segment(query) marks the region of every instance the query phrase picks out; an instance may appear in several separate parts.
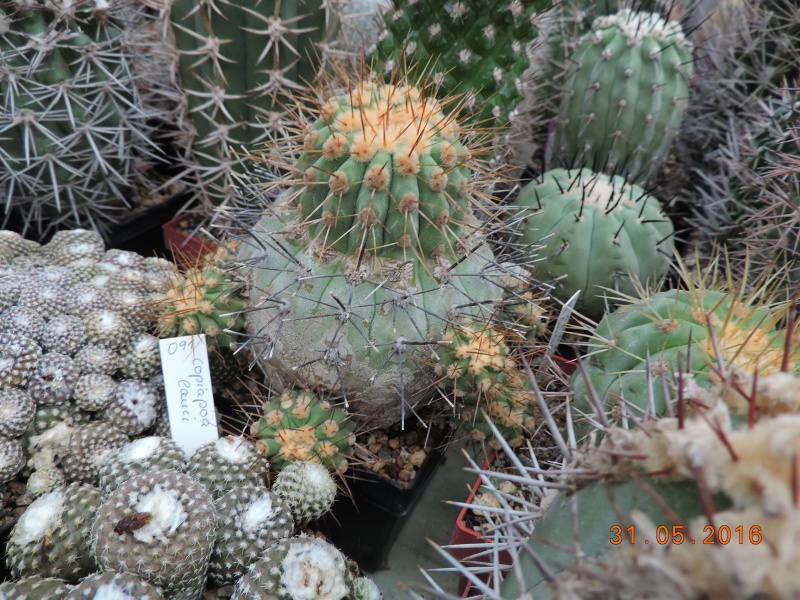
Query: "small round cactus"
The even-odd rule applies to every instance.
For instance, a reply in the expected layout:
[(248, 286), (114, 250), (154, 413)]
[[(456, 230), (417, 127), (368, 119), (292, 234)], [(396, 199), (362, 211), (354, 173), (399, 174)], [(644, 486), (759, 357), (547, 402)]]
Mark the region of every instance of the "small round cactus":
[(32, 339), (22, 334), (1, 332), (0, 337), (0, 388), (25, 386), (36, 363), (42, 352), (40, 346)]
[(337, 486), (328, 469), (319, 463), (308, 461), (297, 461), (289, 464), (277, 475), (272, 490), (280, 497), (285, 500), (290, 507), (297, 524), (305, 524), (326, 514), (332, 508), (337, 492)]
[(482, 441), (493, 436), (491, 430), (481, 414), (485, 412), (511, 446), (519, 446), (525, 434), (531, 434), (535, 429), (534, 412), (535, 402), (526, 377), (520, 372), (503, 335), (490, 324), (469, 324), (465, 325), (455, 325), (445, 333), (439, 353), (440, 361), (435, 365), (440, 387), (453, 390), (456, 402), (455, 408), (457, 421), (465, 424), (471, 431), (471, 436)]
[(211, 559), (209, 575), (212, 581), (220, 584), (233, 583), (262, 555), (267, 548), (276, 542), (292, 535), (294, 526), (291, 510), (287, 503), (275, 494), (262, 487), (248, 484), (235, 488), (218, 499), (216, 503), (219, 520), (216, 544)]
[(100, 413), (101, 418), (128, 435), (139, 435), (154, 424), (158, 415), (159, 406), (162, 402), (162, 395), (149, 383), (140, 379), (126, 379), (119, 382), (115, 388), (113, 400)]
[(161, 589), (138, 576), (128, 572), (105, 571), (93, 574), (84, 579), (67, 595), (66, 600), (163, 600), (166, 598)]
[(36, 410), (36, 402), (26, 391), (18, 388), (10, 388), (6, 389), (0, 388), (0, 437), (16, 438), (22, 435), (33, 421)]
[(169, 469), (181, 471), (185, 468), (185, 456), (181, 447), (173, 439), (156, 436), (150, 436), (134, 440), (122, 446), (114, 456), (100, 467), (99, 478), (99, 487), (107, 494), (113, 492), (120, 484), (137, 475), (156, 469)]
[(106, 463), (119, 449), (130, 441), (128, 436), (118, 428), (103, 421), (93, 421), (77, 428), (70, 438), (67, 454), (62, 461), (62, 467), (67, 478), (71, 481), (79, 481), (94, 484), (98, 479), (100, 467)]
[(25, 465), (26, 457), (22, 444), (17, 438), (7, 438), (0, 436), (0, 485), (15, 478)]
[(186, 472), (205, 486), (216, 499), (239, 486), (245, 484), (264, 485), (270, 464), (258, 450), (254, 443), (245, 437), (229, 435), (204, 445), (197, 449), (188, 461)]
[(266, 600), (276, 598), (316, 600), (339, 600), (350, 595), (352, 586), (352, 576), (345, 557), (340, 551), (330, 544), (318, 538), (300, 536), (281, 541), (270, 547), (261, 559), (254, 563), (236, 585), (232, 600)]
[(73, 587), (61, 579), (33, 575), (28, 577), (24, 577), (16, 580), (0, 583), (0, 598), (7, 600), (27, 600), (40, 599), (65, 600)]
[(166, 597), (175, 600), (196, 600), (202, 596), (206, 580), (206, 573), (216, 537), (217, 518), (211, 495), (205, 487), (189, 476), (174, 470), (161, 469), (137, 475), (123, 483), (111, 493), (99, 509), (92, 529), (91, 542), (94, 553), (101, 568), (107, 570), (127, 570), (162, 588)]
[(340, 471), (347, 469), (347, 458), (351, 452), (355, 425), (341, 408), (335, 407), (312, 392), (305, 390), (288, 390), (264, 403), (262, 410), (263, 416), (253, 423), (250, 434), (266, 449), (266, 455), (275, 470), (279, 470), (293, 460), (316, 461)]
[(604, 287), (629, 296), (635, 293), (637, 284), (656, 281), (668, 271), (672, 254), (673, 224), (662, 212), (660, 202), (637, 185), (628, 183), (620, 176), (609, 176), (586, 169), (574, 171), (555, 169), (523, 187), (513, 206), (513, 224), (520, 234), (519, 242), (530, 248), (529, 257), (539, 259), (530, 267), (538, 279), (555, 280), (553, 295), (564, 303), (580, 290), (580, 294), (575, 308), (593, 318), (602, 315), (605, 308)]
[(89, 534), (92, 521), (103, 500), (103, 493), (89, 485), (74, 483), (61, 490), (53, 491), (35, 500), (25, 511), (12, 530), (7, 549), (7, 562), (15, 578), (33, 575), (59, 578), (74, 584), (83, 577), (96, 570), (97, 564), (89, 546)]

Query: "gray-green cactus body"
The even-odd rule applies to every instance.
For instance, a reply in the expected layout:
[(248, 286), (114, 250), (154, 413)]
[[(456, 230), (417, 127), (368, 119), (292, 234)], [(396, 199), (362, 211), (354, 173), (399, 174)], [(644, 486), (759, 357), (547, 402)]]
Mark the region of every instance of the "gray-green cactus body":
[(205, 588), (207, 568), (216, 537), (217, 518), (212, 496), (204, 486), (189, 476), (173, 470), (161, 469), (138, 475), (126, 481), (110, 494), (98, 511), (92, 530), (92, 548), (102, 569), (110, 570), (129, 570), (162, 589), (166, 598), (176, 600), (199, 600)]
[(33, 575), (28, 577), (24, 577), (16, 580), (0, 583), (0, 598), (7, 600), (31, 600), (35, 598), (46, 598), (56, 600), (64, 600), (73, 587), (60, 579)]
[(553, 295), (564, 303), (580, 290), (576, 309), (594, 318), (604, 313), (606, 287), (625, 295), (634, 295), (639, 284), (654, 283), (668, 272), (672, 255), (673, 226), (669, 218), (663, 214), (659, 200), (619, 176), (609, 176), (586, 169), (574, 170), (554, 169), (525, 186), (512, 206), (512, 224), (520, 233), (519, 242), (530, 248), (529, 256), (536, 259), (531, 268), (540, 280), (555, 280)]
[(272, 490), (288, 504), (297, 524), (305, 524), (312, 520), (317, 519), (330, 511), (336, 498), (337, 490), (336, 482), (328, 469), (319, 463), (310, 461), (295, 461), (284, 467), (277, 476)]
[(89, 546), (89, 534), (93, 518), (103, 501), (103, 494), (92, 486), (74, 483), (62, 490), (53, 491), (39, 498), (28, 507), (14, 527), (9, 539), (6, 559), (12, 573), (16, 577), (35, 575), (60, 578), (73, 584), (97, 569), (97, 564)]
[(291, 509), (288, 504), (277, 495), (263, 487), (250, 484), (246, 484), (235, 488), (218, 499), (216, 503), (219, 519), (216, 544), (211, 559), (209, 574), (211, 580), (221, 584), (234, 583), (246, 572), (247, 568), (259, 558), (269, 546), (280, 540), (292, 536), (294, 525)]
[(138, 576), (129, 572), (107, 571), (91, 575), (83, 580), (66, 596), (66, 600), (160, 600), (164, 600), (165, 597), (161, 589)]
[(339, 550), (322, 539), (300, 536), (281, 541), (270, 547), (259, 561), (255, 562), (237, 584), (233, 596), (233, 600), (303, 599), (312, 600), (340, 600), (352, 595), (352, 576), (345, 557)]
[(229, 435), (204, 445), (197, 449), (188, 460), (185, 471), (195, 479), (203, 484), (216, 499), (241, 485), (250, 484), (264, 486), (269, 466), (267, 459), (261, 454), (252, 441), (242, 436), (233, 436)]
[(646, 179), (652, 176), (667, 154), (684, 118), (688, 102), (690, 82), (693, 72), (692, 45), (684, 35), (680, 23), (666, 20), (657, 14), (621, 9), (618, 13), (597, 17), (591, 29), (574, 42), (575, 49), (567, 55), (566, 70), (557, 78), (561, 93), (553, 151), (561, 166), (570, 168), (586, 166), (594, 170), (624, 174), (631, 179)]

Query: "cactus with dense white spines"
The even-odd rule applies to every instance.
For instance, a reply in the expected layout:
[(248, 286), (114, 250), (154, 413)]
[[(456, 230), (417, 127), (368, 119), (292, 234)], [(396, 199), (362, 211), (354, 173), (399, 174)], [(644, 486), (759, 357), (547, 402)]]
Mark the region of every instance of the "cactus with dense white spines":
[(194, 193), (212, 204), (229, 203), (236, 199), (238, 184), (236, 177), (245, 171), (246, 159), (239, 155), (242, 147), (250, 149), (279, 135), (283, 128), (280, 115), (291, 102), (291, 94), (313, 82), (323, 69), (338, 27), (338, 3), (318, 0), (304, 0), (300, 2), (236, 2), (221, 0), (199, 4), (192, 0), (179, 0), (171, 5), (170, 20), (179, 56), (180, 83), (188, 111), (190, 152), (186, 158)]
[(337, 489), (336, 483), (328, 469), (319, 463), (310, 461), (296, 461), (287, 465), (278, 473), (272, 490), (288, 504), (297, 523), (304, 524), (321, 517), (330, 510), (336, 497)]
[(104, 232), (140, 201), (139, 190), (153, 180), (141, 174), (140, 164), (154, 158), (159, 152), (150, 138), (153, 134), (152, 119), (161, 115), (153, 109), (145, 109), (139, 91), (141, 76), (133, 73), (133, 54), (143, 50), (139, 34), (132, 26), (134, 21), (146, 20), (147, 8), (133, 3), (74, 0), (56, 5), (8, 0), (0, 5), (0, 93), (5, 100), (0, 111), (0, 128), (4, 133), (4, 142), (0, 148), (0, 189), (6, 205), (28, 231), (43, 232), (65, 226), (91, 227)]
[(238, 486), (245, 484), (264, 485), (268, 473), (269, 463), (252, 441), (242, 436), (229, 435), (199, 447), (187, 461), (186, 472), (204, 485), (216, 499)]
[(12, 530), (9, 540), (6, 559), (11, 571), (15, 577), (34, 575), (60, 578), (74, 584), (83, 577), (96, 570), (97, 566), (93, 553), (89, 550), (89, 533), (94, 516), (103, 501), (103, 494), (95, 488), (85, 484), (73, 483), (64, 489), (51, 492), (35, 500), (25, 511)]
[(233, 489), (218, 499), (216, 503), (219, 519), (216, 544), (211, 559), (209, 574), (211, 580), (219, 584), (234, 583), (273, 543), (293, 535), (294, 523), (290, 507), (284, 500), (264, 487), (250, 484), (246, 484)]
[(65, 600), (164, 600), (165, 597), (161, 589), (138, 576), (128, 572), (105, 571), (88, 576), (70, 591)]
[(126, 570), (140, 576), (163, 590), (166, 598), (173, 600), (200, 600), (204, 591), (209, 560), (216, 539), (217, 515), (210, 492), (192, 477), (174, 470), (158, 469), (135, 476), (121, 484), (101, 505), (91, 530), (91, 547), (101, 568), (108, 570)]
[(100, 467), (98, 485), (108, 495), (124, 482), (134, 476), (156, 469), (170, 469), (178, 471), (184, 471), (186, 464), (185, 455), (181, 447), (172, 439), (158, 436), (150, 436), (136, 439), (124, 445), (116, 452), (112, 458)]
[(274, 598), (292, 600), (303, 598), (310, 600), (339, 600), (351, 595), (353, 577), (344, 555), (331, 544), (321, 539), (304, 536), (299, 536), (278, 542), (269, 548), (261, 559), (254, 563), (237, 584), (233, 596), (233, 600), (266, 600)]

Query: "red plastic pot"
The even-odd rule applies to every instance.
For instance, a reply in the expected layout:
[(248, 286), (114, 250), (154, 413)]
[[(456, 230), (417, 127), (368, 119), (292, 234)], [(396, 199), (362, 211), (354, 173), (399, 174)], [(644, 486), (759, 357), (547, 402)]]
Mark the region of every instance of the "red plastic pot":
[[(467, 524), (467, 512), (473, 510), (468, 506), (464, 506), (458, 516), (450, 542), (450, 546), (460, 546), (477, 545), (486, 540), (480, 533), (470, 528)], [(458, 547), (451, 547), (448, 552), (461, 562), (470, 561), (487, 561), (487, 557), (474, 557), (484, 551), (480, 548)], [(556, 355), (554, 361), (568, 377), (578, 368), (577, 361), (571, 361)], [(469, 505), (473, 503), (481, 485), (481, 480), (479, 477), (473, 486), (466, 504)], [(463, 576), (459, 583), (459, 592), (464, 598), (469, 588), (468, 582)], [(507, 552), (500, 552), (499, 557), (501, 565), (511, 565), (511, 555)], [(493, 452), (487, 459), (482, 470), (488, 470), (496, 456)]]
[(181, 224), (192, 220), (196, 216), (191, 213), (182, 213), (162, 225), (165, 247), (172, 253), (174, 262), (181, 266), (186, 266), (197, 264), (202, 257), (217, 250), (219, 245), (211, 241), (187, 234), (185, 227), (181, 228)]

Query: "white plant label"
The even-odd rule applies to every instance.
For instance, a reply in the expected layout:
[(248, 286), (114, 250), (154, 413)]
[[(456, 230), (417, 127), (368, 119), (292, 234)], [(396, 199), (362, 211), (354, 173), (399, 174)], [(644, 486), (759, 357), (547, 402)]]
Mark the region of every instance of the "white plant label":
[(201, 446), (218, 439), (217, 417), (214, 405), (205, 334), (159, 339), (159, 345), (171, 436), (182, 448), (188, 457)]

